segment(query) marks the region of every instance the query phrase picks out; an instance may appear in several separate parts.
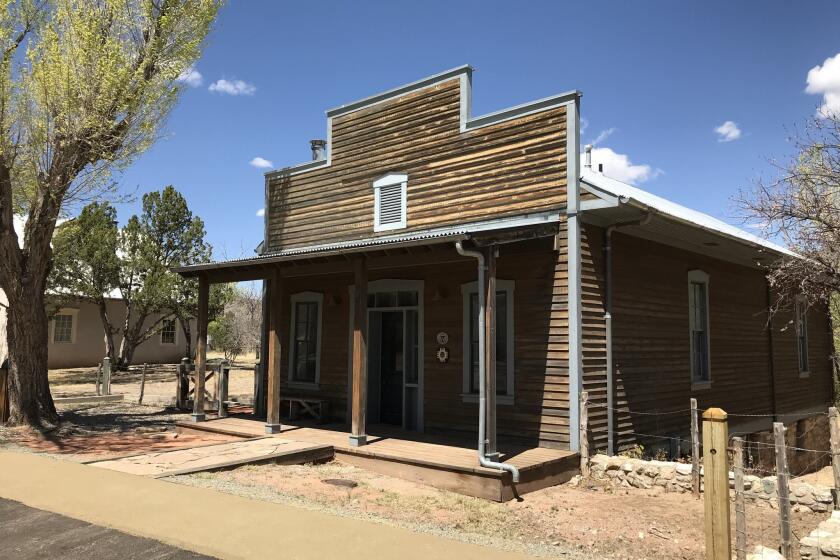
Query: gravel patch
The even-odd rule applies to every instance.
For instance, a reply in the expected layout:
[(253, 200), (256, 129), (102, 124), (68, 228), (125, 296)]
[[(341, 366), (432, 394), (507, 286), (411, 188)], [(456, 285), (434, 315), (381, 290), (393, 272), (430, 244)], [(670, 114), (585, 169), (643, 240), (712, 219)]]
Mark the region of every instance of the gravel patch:
[[(384, 477), (334, 461), (323, 465), (278, 466), (274, 465), (247, 466), (221, 473), (199, 473), (169, 477), (165, 479), (182, 484), (207, 488), (252, 499), (265, 501), (403, 528), (463, 542), (541, 557), (560, 557), (575, 560), (611, 557), (594, 555), (584, 547), (572, 546), (562, 542), (549, 543), (536, 540), (529, 541), (515, 530), (504, 530), (505, 505), (399, 481), (399, 485), (410, 485), (402, 493), (371, 487), (371, 480), (391, 482), (390, 477)], [(357, 497), (356, 489), (331, 485), (338, 495), (327, 496), (312, 492), (304, 494), (282, 491), (257, 481), (270, 472), (287, 479), (305, 474), (307, 469), (317, 482), (330, 485), (326, 480), (351, 478), (359, 482), (359, 488), (378, 493), (373, 502), (379, 511), (371, 511), (370, 502)], [(470, 522), (448, 524), (434, 520), (433, 510), (441, 507), (466, 511)], [(250, 473), (242, 481), (228, 475), (234, 473), (239, 474)], [(421, 522), (416, 518), (429, 517), (429, 522)], [(394, 517), (394, 510), (398, 510), (403, 513)]]

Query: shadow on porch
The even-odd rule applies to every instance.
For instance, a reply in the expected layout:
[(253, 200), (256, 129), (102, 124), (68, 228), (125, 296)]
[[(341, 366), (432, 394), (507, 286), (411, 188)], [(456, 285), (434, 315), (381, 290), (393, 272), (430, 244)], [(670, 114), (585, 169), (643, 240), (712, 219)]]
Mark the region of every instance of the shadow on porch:
[[(343, 424), (316, 424), (305, 421), (283, 424), (279, 437), (296, 441), (332, 445), (337, 459), (374, 472), (408, 480), (467, 495), (498, 501), (506, 501), (536, 490), (566, 482), (579, 472), (579, 454), (562, 450), (542, 448), (531, 448), (499, 441), (503, 460), (520, 468), (521, 481), (514, 486), (508, 473), (482, 467), (478, 463), (475, 442), (461, 438), (415, 433), (384, 425), (369, 425), (367, 445), (356, 447), (349, 445), (349, 432)], [(177, 427), (180, 433), (208, 432), (248, 438), (265, 436), (265, 423), (246, 414), (201, 422), (178, 422)]]

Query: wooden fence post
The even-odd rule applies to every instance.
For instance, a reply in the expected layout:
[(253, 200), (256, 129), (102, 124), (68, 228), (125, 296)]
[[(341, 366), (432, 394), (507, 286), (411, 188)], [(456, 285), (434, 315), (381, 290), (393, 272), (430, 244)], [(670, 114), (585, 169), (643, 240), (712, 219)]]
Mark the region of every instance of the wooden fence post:
[(580, 395), (580, 468), (582, 477), (589, 477), (590, 473), (589, 464), (589, 460), (590, 456), (589, 451), (588, 428), (588, 408), (589, 402), (588, 391), (582, 391)]
[(138, 404), (142, 404), (144, 394), (146, 375), (147, 369), (147, 365), (148, 364), (144, 363), (142, 369), (139, 394), (138, 400)]
[(777, 489), (779, 504), (781, 554), (786, 558), (791, 558), (791, 536), (790, 515), (791, 507), (789, 493), (789, 475), (786, 457), (786, 450), (785, 435), (786, 429), (783, 423), (779, 422), (774, 422), (774, 434), (776, 459)]
[(691, 471), (692, 487), (695, 497), (699, 498), (700, 494), (700, 467), (699, 462), (700, 452), (699, 429), (698, 412), (697, 401), (694, 397), (690, 399), (691, 417), (692, 469)]
[(189, 371), (190, 361), (188, 357), (182, 358), (178, 368), (178, 373), (176, 393), (176, 407), (181, 410), (188, 410), (189, 388)]
[(99, 363), (97, 369), (96, 382), (95, 380), (96, 395), (99, 396), (101, 395), (101, 387), (102, 367), (102, 363)]
[(109, 357), (104, 357), (102, 364), (102, 395), (111, 395), (111, 365)]
[(840, 418), (836, 407), (829, 407), (829, 414), (830, 438), (831, 452), (831, 456), (833, 471), (834, 486), (833, 490), (834, 506), (835, 510), (840, 509)]
[(746, 538), (746, 521), (744, 487), (744, 473), (743, 440), (741, 437), (733, 437), (733, 445), (734, 453), (733, 462), (735, 501), (736, 537), (736, 560), (746, 560), (747, 549)]
[(227, 404), (228, 396), (228, 389), (230, 366), (228, 362), (223, 360), (219, 365), (219, 374), (217, 395), (218, 403), (218, 418), (224, 418), (228, 416)]
[(712, 408), (705, 411), (703, 415), (704, 488), (704, 513), (706, 556), (707, 560), (731, 560), (731, 539), (729, 493), (729, 483), (728, 474), (729, 470), (727, 449), (728, 437), (727, 414), (719, 408)]

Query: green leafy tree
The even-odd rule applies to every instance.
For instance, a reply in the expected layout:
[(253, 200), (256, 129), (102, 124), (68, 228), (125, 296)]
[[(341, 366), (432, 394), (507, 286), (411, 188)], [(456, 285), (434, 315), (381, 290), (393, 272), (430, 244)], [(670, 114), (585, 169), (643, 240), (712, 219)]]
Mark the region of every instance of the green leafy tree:
[[(88, 202), (115, 188), (109, 177), (127, 166), (158, 138), (161, 124), (179, 98), (179, 76), (197, 59), (219, 8), (220, 0), (11, 0), (0, 5), (0, 286), (6, 294), (10, 366), (9, 373), (10, 422), (36, 425), (59, 420), (49, 389), (47, 370), (48, 325), (45, 296), (52, 255), (51, 243), (58, 218), (78, 204)], [(26, 216), (23, 239), (19, 239), (14, 227), (15, 215)]]
[(115, 337), (120, 331), (111, 318), (107, 304), (108, 297), (119, 285), (121, 263), (117, 253), (119, 234), (116, 211), (111, 204), (94, 202), (83, 208), (78, 217), (59, 226), (53, 241), (54, 262), (50, 282), (53, 287), (51, 298), (60, 301), (70, 298), (81, 297), (97, 304), (103, 328), (106, 345), (106, 355), (116, 364)]
[(123, 336), (117, 360), (119, 367), (127, 367), (131, 364), (136, 348), (158, 332), (167, 318), (176, 317), (189, 324), (189, 300), (183, 296), (191, 288), (181, 276), (170, 271), (174, 267), (209, 261), (212, 249), (204, 240), (205, 231), (203, 221), (191, 213), (183, 196), (170, 185), (162, 191), (148, 193), (143, 196), (141, 215), (130, 218), (120, 235), (120, 289), (127, 308), (121, 331)]

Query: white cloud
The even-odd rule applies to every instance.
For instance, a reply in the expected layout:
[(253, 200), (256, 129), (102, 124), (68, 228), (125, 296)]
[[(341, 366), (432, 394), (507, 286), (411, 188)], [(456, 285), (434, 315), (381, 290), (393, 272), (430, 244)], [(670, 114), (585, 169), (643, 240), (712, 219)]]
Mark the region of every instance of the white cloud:
[(718, 142), (730, 142), (739, 139), (743, 133), (734, 121), (728, 120), (713, 130), (718, 134)]
[(582, 135), (587, 129), (589, 125), (589, 121), (584, 117), (580, 117), (580, 134)]
[(608, 138), (617, 131), (617, 128), (613, 127), (608, 129), (601, 131), (595, 139), (590, 143), (594, 146), (596, 146)]
[(208, 89), (212, 92), (216, 92), (224, 94), (237, 96), (240, 95), (253, 95), (257, 89), (254, 85), (241, 80), (234, 80), (230, 81), (225, 79), (220, 79), (210, 85)]
[(176, 81), (186, 84), (191, 87), (198, 87), (202, 85), (203, 81), (203, 76), (195, 67), (191, 65), (180, 74), (176, 79)]
[(627, 155), (614, 152), (611, 148), (593, 148), (592, 153), (592, 168), (597, 171), (599, 164), (603, 164), (603, 174), (621, 181), (633, 184), (643, 183), (656, 178), (664, 172), (647, 164), (634, 164)]
[(823, 94), (823, 105), (817, 110), (817, 115), (824, 118), (833, 115), (840, 115), (840, 52), (833, 57), (827, 58), (822, 65), (817, 65), (810, 70), (807, 75), (807, 83), (806, 92), (812, 94)]
[(253, 158), (249, 163), (250, 165), (259, 169), (267, 169), (273, 167), (273, 163), (269, 160), (258, 156)]
[(256, 215), (258, 217), (264, 217), (265, 213), (265, 208), (259, 208), (261, 209), (257, 210)]

